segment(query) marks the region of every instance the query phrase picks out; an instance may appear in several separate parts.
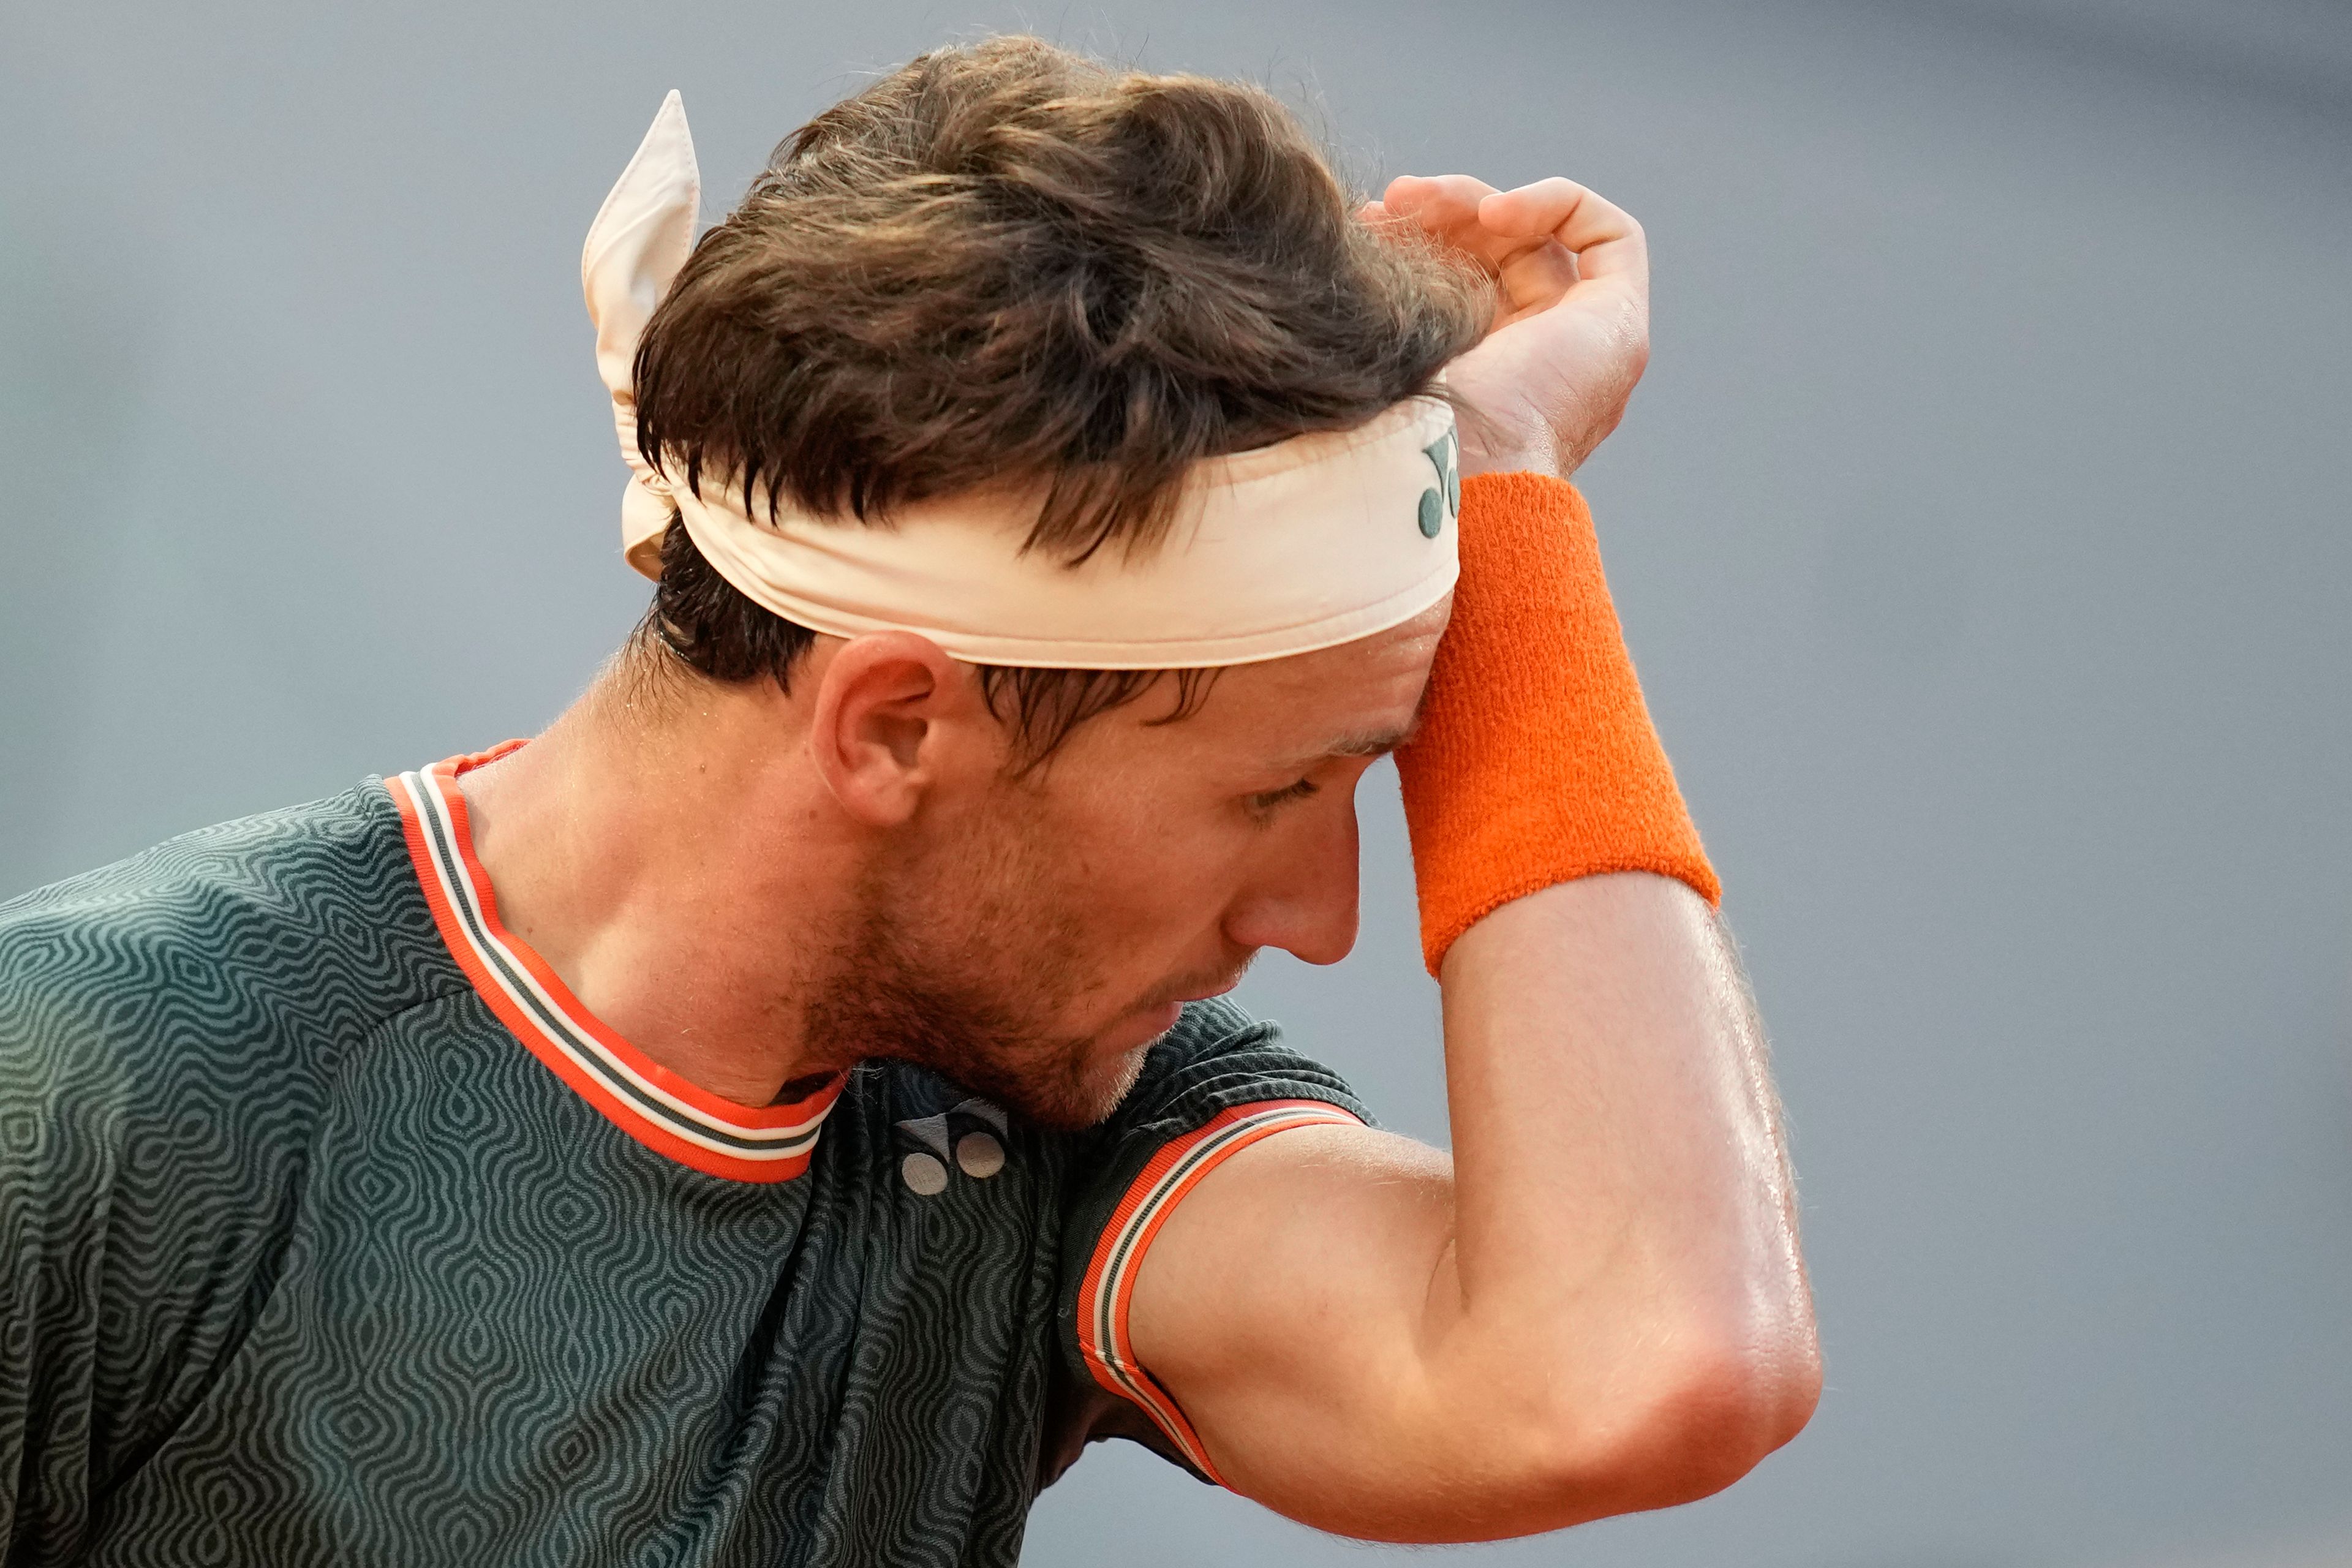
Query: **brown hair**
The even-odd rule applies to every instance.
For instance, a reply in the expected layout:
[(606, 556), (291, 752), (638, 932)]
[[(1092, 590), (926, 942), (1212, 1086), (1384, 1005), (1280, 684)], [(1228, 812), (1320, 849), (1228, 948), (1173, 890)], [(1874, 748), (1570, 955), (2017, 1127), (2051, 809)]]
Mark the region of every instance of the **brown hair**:
[[(1123, 71), (1030, 37), (1004, 37), (923, 55), (821, 114), (782, 144), (733, 215), (703, 237), (643, 336), (635, 367), (639, 442), (675, 483), (718, 477), (818, 512), (885, 521), (895, 506), (981, 487), (1031, 485), (1044, 500), (1029, 544), (1076, 561), (1104, 547), (1149, 550), (1162, 535), (1185, 471), (1195, 461), (1314, 431), (1350, 427), (1416, 392), (1481, 333), (1490, 303), (1484, 279), (1412, 239), (1374, 233), (1298, 121), (1265, 91), (1244, 84)], [(752, 605), (718, 577), (675, 521), (664, 542), (662, 583), (646, 630), (714, 679), (784, 679), (812, 634)], [(1039, 758), (1080, 721), (1148, 688), (1151, 673), (983, 669), (988, 699), (1009, 698), (1024, 750)], [(1173, 718), (1198, 702), (1202, 681), (1185, 679)]]

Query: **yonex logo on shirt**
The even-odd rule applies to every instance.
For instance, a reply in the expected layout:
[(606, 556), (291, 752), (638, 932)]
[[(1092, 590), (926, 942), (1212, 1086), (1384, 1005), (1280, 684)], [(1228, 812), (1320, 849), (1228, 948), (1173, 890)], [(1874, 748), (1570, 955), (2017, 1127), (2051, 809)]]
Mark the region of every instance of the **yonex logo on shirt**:
[[(900, 1176), (909, 1189), (921, 1196), (933, 1196), (946, 1191), (950, 1162), (967, 1176), (983, 1180), (996, 1175), (1006, 1163), (1005, 1140), (1009, 1134), (1009, 1117), (998, 1105), (973, 1096), (934, 1116), (899, 1121), (895, 1125), (922, 1147), (905, 1155), (900, 1163)], [(959, 1117), (973, 1119), (987, 1124), (953, 1137), (950, 1119)]]

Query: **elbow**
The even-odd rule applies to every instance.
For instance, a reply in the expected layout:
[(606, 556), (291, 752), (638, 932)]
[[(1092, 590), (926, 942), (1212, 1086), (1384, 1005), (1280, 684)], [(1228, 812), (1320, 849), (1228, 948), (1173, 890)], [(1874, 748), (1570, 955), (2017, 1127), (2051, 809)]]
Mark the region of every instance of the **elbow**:
[(1602, 1466), (1636, 1510), (1673, 1506), (1699, 1500), (1728, 1488), (1803, 1430), (1818, 1404), (1822, 1382), (1817, 1338), (1809, 1319), (1801, 1328), (1717, 1342), (1663, 1359), (1626, 1421), (1613, 1452), (1599, 1457)]
[(1814, 1325), (1808, 1310), (1790, 1321), (1696, 1329), (1652, 1339), (1647, 1352), (1622, 1364), (1612, 1394), (1547, 1423), (1549, 1436), (1538, 1445), (1541, 1491), (1549, 1496), (1549, 1528), (1609, 1515), (1666, 1508), (1697, 1500), (1730, 1487), (1803, 1429), (1818, 1404), (1822, 1386), (1821, 1356)]
[(1676, 1506), (1723, 1491), (1799, 1433), (1813, 1413), (1822, 1387), (1821, 1357), (1809, 1310), (1769, 1323), (1698, 1325), (1666, 1313), (1648, 1314), (1629, 1342), (1607, 1347), (1586, 1342), (1575, 1352), (1518, 1342), (1468, 1389), (1456, 1384), (1421, 1424), (1397, 1428), (1375, 1446), (1383, 1462), (1368, 1468), (1360, 1487), (1291, 1499), (1244, 1489), (1247, 1494), (1317, 1528), (1372, 1540), (1423, 1543), (1489, 1541), (1552, 1531), (1601, 1518)]

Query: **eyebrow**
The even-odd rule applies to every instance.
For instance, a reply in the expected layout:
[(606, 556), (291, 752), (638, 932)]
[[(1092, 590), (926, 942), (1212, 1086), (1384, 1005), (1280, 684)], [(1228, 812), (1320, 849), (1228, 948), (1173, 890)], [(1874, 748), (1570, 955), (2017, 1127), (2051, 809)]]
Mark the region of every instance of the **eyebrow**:
[(1281, 769), (1302, 768), (1337, 758), (1385, 756), (1410, 742), (1421, 724), (1426, 695), (1424, 690), (1423, 703), (1418, 703), (1412, 718), (1402, 727), (1354, 732), (1339, 736), (1321, 748), (1291, 758), (1277, 766)]
[(1408, 742), (1412, 733), (1412, 725), (1402, 729), (1346, 736), (1333, 742), (1323, 752), (1323, 756), (1332, 758), (1353, 757), (1377, 757), (1390, 753)]

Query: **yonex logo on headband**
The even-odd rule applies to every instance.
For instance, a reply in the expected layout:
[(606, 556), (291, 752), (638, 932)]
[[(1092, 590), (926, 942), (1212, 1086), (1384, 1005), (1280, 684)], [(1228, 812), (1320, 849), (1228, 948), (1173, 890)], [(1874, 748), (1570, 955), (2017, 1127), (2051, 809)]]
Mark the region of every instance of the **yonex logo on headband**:
[(1423, 449), (1437, 470), (1437, 487), (1423, 491), (1417, 509), (1417, 525), (1423, 537), (1435, 538), (1447, 521), (1459, 517), (1460, 488), (1458, 470), (1458, 434), (1450, 427), (1444, 437)]

